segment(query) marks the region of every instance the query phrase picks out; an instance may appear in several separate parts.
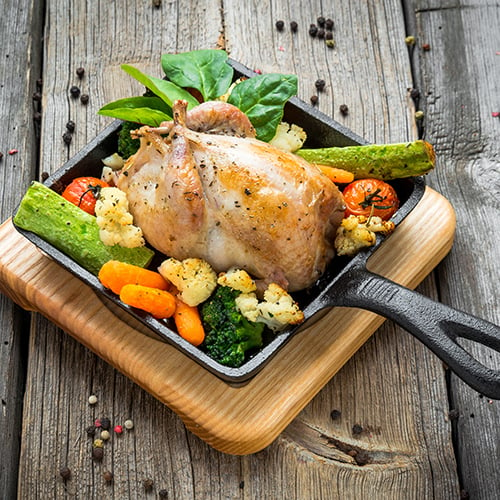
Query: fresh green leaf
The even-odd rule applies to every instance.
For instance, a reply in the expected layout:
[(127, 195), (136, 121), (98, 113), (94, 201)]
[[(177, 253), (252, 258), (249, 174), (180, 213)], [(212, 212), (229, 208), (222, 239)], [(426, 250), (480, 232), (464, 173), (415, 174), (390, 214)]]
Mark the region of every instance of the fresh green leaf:
[(128, 98), (120, 99), (107, 104), (100, 109), (97, 113), (105, 116), (109, 116), (123, 120), (146, 125), (157, 126), (163, 121), (168, 121), (172, 120), (172, 109), (163, 101), (157, 97), (146, 97), (138, 96)]
[(188, 101), (188, 109), (197, 106), (199, 103), (189, 92), (181, 88), (175, 84), (169, 81), (147, 75), (136, 68), (125, 64), (120, 67), (130, 75), (150, 90), (169, 106), (172, 107), (174, 101), (181, 99)]
[(288, 99), (297, 93), (297, 77), (294, 75), (286, 75), (271, 73), (256, 76), (243, 81), (235, 86), (229, 97), (228, 102), (236, 106), (247, 115), (255, 128), (258, 139), (268, 142), (274, 137), (278, 125), (282, 120), (285, 104)]
[(228, 56), (226, 52), (222, 50), (207, 49), (177, 54), (164, 54), (161, 58), (162, 67), (167, 78), (179, 86), (185, 88), (194, 88), (200, 91), (205, 101), (216, 99), (226, 93), (232, 82), (233, 74), (233, 69), (227, 62)]

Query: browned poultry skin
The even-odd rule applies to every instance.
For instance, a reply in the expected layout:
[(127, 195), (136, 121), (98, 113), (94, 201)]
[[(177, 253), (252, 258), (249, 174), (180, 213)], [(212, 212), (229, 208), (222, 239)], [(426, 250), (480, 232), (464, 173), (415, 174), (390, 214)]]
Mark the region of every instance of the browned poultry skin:
[(141, 148), (127, 163), (117, 182), (118, 187), (126, 192), (135, 223), (141, 227), (148, 242), (164, 254), (179, 259), (197, 257), (205, 259), (219, 272), (234, 267), (242, 268), (258, 278), (279, 283), (290, 291), (306, 288), (320, 276), (333, 255), (333, 237), (345, 211), (342, 196), (334, 184), (315, 167), (293, 154), (282, 151), (256, 139), (194, 132), (185, 127), (185, 105), (176, 102), (174, 111), (176, 115), (175, 123), (167, 137), (163, 138), (153, 129), (141, 128)]

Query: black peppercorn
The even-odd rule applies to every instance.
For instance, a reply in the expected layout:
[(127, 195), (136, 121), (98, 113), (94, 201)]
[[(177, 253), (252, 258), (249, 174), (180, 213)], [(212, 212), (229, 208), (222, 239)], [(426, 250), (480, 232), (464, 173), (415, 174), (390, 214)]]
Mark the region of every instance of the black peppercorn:
[(418, 99), (420, 96), (420, 91), (418, 89), (412, 88), (410, 91), (410, 95), (412, 98), (413, 99)]
[(89, 102), (89, 95), (87, 94), (81, 94), (80, 99), (81, 103), (85, 105)]
[(312, 24), (311, 23), (309, 30), (309, 35), (313, 37), (316, 37), (318, 31), (318, 27), (316, 25)]
[(325, 22), (325, 28), (328, 30), (333, 30), (334, 26), (334, 23), (332, 19), (328, 18)]
[(145, 491), (151, 491), (153, 488), (154, 483), (152, 479), (148, 478), (143, 480), (143, 484)]
[(341, 411), (336, 409), (335, 409), (331, 411), (330, 415), (332, 420), (336, 420), (340, 418), (341, 414)]
[(38, 123), (39, 122), (41, 121), (41, 113), (37, 111), (33, 113), (33, 120)]
[(73, 98), (78, 98), (80, 95), (80, 91), (79, 87), (75, 86), (72, 86), (70, 89), (70, 93)]
[(95, 436), (96, 430), (96, 429), (95, 425), (90, 425), (86, 430), (87, 435), (91, 437)]
[(319, 29), (317, 35), (318, 38), (320, 39), (324, 39), (325, 35), (325, 30), (323, 29)]
[(324, 17), (323, 16), (319, 16), (317, 19), (317, 23), (320, 27), (324, 27), (325, 25), (325, 21), (326, 21)]
[(37, 88), (41, 89), (43, 84), (43, 81), (40, 77), (38, 80), (37, 78), (36, 84)]
[(41, 173), (41, 179), (43, 182), (47, 180), (49, 176), (49, 173), (44, 171), (44, 172)]
[(65, 132), (62, 137), (63, 137), (63, 141), (68, 145), (71, 143), (72, 139), (72, 134), (69, 132)]
[(101, 418), (101, 428), (105, 430), (109, 430), (110, 428), (111, 423), (109, 418), (103, 417), (105, 418)]
[(348, 106), (345, 104), (341, 104), (339, 108), (341, 114), (345, 116), (346, 115), (348, 114)]
[(66, 123), (66, 127), (68, 131), (73, 132), (75, 129), (75, 123), (71, 120), (70, 120)]
[(82, 67), (78, 67), (76, 70), (76, 73), (77, 75), (80, 79), (83, 78), (85, 71), (86, 70)]
[(164, 489), (160, 489), (162, 490), (159, 490), (158, 495), (160, 499), (167, 499), (168, 497), (168, 490)]
[(315, 85), (316, 89), (321, 92), (322, 91), (324, 90), (326, 84), (325, 80), (321, 79), (317, 79), (319, 80), (316, 80)]
[(284, 21), (280, 20), (276, 21), (275, 25), (278, 31), (282, 31), (284, 27)]
[(41, 101), (42, 97), (40, 92), (34, 92), (32, 97), (34, 101)]
[(425, 51), (429, 51), (431, 47), (430, 48), (430, 44), (427, 43), (422, 45), (422, 49)]
[(295, 21), (291, 21), (290, 26), (291, 31), (295, 33), (296, 31), (297, 33), (298, 27), (298, 23)]
[(92, 458), (96, 461), (100, 461), (103, 459), (104, 451), (102, 447), (93, 447), (92, 450)]
[(354, 424), (352, 428), (352, 432), (354, 435), (358, 435), (362, 433), (363, 432), (363, 428), (362, 426), (358, 424)]
[(325, 34), (325, 40), (333, 40), (333, 33), (331, 31), (327, 31)]
[(316, 95), (312, 95), (310, 98), (311, 103), (313, 106), (317, 104), (318, 102), (318, 96)]
[(59, 472), (60, 472), (60, 475), (64, 481), (68, 480), (71, 476), (71, 472), (69, 468), (67, 467), (62, 467)]

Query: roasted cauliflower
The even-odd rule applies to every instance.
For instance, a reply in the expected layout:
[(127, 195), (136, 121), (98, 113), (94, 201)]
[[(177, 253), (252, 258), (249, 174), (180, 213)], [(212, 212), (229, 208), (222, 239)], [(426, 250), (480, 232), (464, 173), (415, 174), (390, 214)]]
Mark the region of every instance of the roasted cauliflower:
[(181, 261), (174, 258), (169, 258), (162, 262), (158, 270), (162, 276), (176, 287), (179, 293), (179, 297), (182, 301), (191, 306), (196, 306), (208, 299), (217, 286), (217, 275), (210, 265), (204, 260), (197, 258), (188, 258)]
[(285, 122), (281, 122), (278, 126), (274, 138), (269, 141), (270, 144), (280, 149), (293, 153), (302, 147), (307, 137), (305, 131), (300, 127), (294, 124), (289, 124)]
[(256, 285), (254, 281), (249, 274), (245, 271), (240, 269), (233, 268), (225, 272), (219, 274), (218, 278), (217, 283), (222, 286), (226, 286), (241, 292), (244, 293), (248, 293), (256, 291)]
[(380, 233), (384, 235), (388, 235), (393, 231), (395, 226), (392, 221), (383, 221), (380, 217), (374, 216), (368, 218), (364, 216), (357, 216), (351, 215), (343, 220), (337, 231), (334, 244), (337, 255), (353, 256), (363, 248), (373, 246), (376, 242), (376, 233)]
[(104, 244), (109, 246), (118, 245), (129, 248), (144, 246), (145, 242), (141, 229), (133, 225), (133, 217), (129, 210), (128, 200), (125, 193), (117, 188), (113, 187), (105, 187), (100, 190), (99, 197), (95, 204), (96, 221), (99, 227), (99, 235), (101, 240)]

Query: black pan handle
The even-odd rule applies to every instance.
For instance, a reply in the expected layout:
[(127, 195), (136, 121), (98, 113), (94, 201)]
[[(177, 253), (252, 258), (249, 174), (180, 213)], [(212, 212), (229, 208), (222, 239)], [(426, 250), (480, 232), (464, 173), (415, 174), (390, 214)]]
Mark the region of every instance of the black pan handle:
[(474, 389), (485, 396), (494, 399), (500, 399), (500, 372), (486, 367), (456, 342), (458, 338), (465, 338), (482, 344), (500, 352), (500, 328), (492, 323), (442, 304), (369, 271), (363, 266), (355, 266), (345, 272), (319, 299), (318, 304), (320, 308), (331, 306), (356, 307), (372, 311), (392, 320), (411, 333), (428, 347), (452, 370), (463, 380)]

